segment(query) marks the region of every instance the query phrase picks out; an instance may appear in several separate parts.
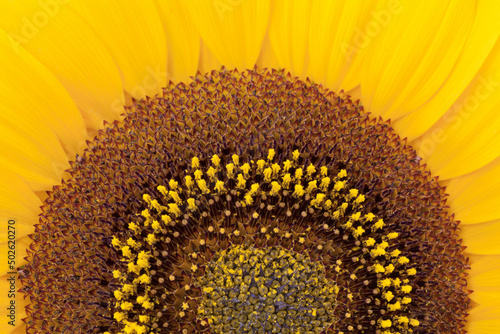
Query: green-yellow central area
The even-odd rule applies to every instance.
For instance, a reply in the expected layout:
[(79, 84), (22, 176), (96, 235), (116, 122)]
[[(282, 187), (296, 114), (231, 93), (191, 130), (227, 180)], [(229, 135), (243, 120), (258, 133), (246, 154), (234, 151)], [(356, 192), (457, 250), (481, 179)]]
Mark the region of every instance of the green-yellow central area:
[(327, 328), (335, 321), (333, 313), (339, 288), (334, 282), (326, 278), (325, 269), (320, 261), (312, 262), (308, 256), (278, 247), (257, 248), (244, 246), (234, 246), (220, 253), (217, 259), (208, 264), (206, 275), (200, 278), (198, 282), (204, 292), (198, 312), (202, 316), (208, 318), (212, 329), (217, 333), (245, 333), (249, 332), (296, 333), (318, 333)]

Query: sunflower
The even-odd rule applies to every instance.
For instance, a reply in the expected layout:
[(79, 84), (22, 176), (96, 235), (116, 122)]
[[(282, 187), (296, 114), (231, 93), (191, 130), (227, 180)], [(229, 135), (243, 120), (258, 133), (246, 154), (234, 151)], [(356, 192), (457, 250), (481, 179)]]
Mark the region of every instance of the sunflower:
[(500, 326), (498, 303), (500, 281), (498, 185), (500, 170), (497, 109), (500, 105), (500, 13), (497, 1), (272, 1), (215, 0), (211, 1), (29, 1), (1, 3), (0, 50), (2, 57), (1, 167), (2, 259), (1, 300), (3, 332), (162, 333), (176, 332), (257, 333), (495, 333)]

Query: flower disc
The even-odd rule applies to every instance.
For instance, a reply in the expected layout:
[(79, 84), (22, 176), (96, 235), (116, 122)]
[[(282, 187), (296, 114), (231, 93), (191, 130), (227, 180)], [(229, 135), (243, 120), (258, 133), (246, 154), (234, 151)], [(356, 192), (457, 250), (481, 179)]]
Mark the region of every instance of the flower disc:
[(242, 73), (224, 70), (196, 77), (191, 84), (169, 84), (162, 96), (136, 101), (122, 123), (115, 122), (99, 133), (69, 170), (70, 177), (48, 194), (29, 252), (30, 261), (21, 282), (32, 304), (28, 311), (28, 332), (117, 333), (322, 333), (463, 333), (468, 302), (465, 277), (467, 266), (457, 234), (457, 224), (447, 210), (444, 190), (421, 164), (413, 149), (397, 136), (388, 123), (374, 119), (342, 93), (338, 95), (276, 71), (249, 71)]

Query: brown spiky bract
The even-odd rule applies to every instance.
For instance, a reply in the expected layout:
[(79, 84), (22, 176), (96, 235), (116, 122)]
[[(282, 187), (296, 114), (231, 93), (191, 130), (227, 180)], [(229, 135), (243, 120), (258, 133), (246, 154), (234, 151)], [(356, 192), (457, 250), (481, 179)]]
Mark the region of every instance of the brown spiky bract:
[[(156, 187), (173, 179), (182, 179), (189, 168), (190, 159), (196, 155), (202, 161), (214, 154), (224, 156), (239, 155), (243, 161), (265, 158), (269, 149), (276, 149), (276, 160), (282, 162), (297, 148), (304, 162), (328, 166), (333, 170), (347, 169), (349, 184), (362, 192), (370, 200), (363, 204), (367, 210), (384, 219), (386, 231), (399, 233), (400, 237), (395, 241), (398, 249), (407, 254), (418, 273), (412, 281), (411, 313), (420, 323), (413, 333), (464, 333), (465, 318), (469, 303), (466, 291), (466, 272), (467, 266), (457, 234), (457, 224), (447, 210), (444, 190), (419, 161), (415, 151), (396, 134), (387, 122), (371, 118), (360, 106), (342, 93), (337, 95), (309, 82), (303, 82), (280, 71), (254, 70), (243, 72), (221, 70), (197, 76), (191, 84), (171, 84), (164, 89), (163, 96), (139, 101), (129, 109), (124, 122), (111, 124), (100, 132), (77, 161), (72, 163), (68, 178), (50, 192), (43, 205), (39, 223), (32, 237), (33, 242), (28, 251), (27, 275), (22, 278), (23, 290), (32, 302), (27, 311), (27, 333), (95, 333), (117, 328), (108, 304), (116, 285), (111, 271), (123, 267), (116, 252), (111, 246), (111, 237), (127, 230), (128, 225), (144, 207), (142, 196), (147, 193), (160, 197)], [(187, 238), (201, 226), (180, 229)], [(363, 328), (363, 333), (375, 333), (378, 329), (374, 326)], [(344, 319), (347, 325), (354, 320)]]

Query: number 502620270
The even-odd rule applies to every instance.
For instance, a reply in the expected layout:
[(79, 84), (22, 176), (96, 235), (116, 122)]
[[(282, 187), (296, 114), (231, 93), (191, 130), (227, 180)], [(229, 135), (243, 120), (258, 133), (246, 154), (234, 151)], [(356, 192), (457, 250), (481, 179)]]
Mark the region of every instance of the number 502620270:
[(8, 254), (8, 266), (10, 270), (14, 270), (15, 268), (16, 256), (15, 252), (16, 240), (16, 235), (15, 220), (9, 220), (8, 223)]

